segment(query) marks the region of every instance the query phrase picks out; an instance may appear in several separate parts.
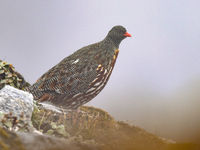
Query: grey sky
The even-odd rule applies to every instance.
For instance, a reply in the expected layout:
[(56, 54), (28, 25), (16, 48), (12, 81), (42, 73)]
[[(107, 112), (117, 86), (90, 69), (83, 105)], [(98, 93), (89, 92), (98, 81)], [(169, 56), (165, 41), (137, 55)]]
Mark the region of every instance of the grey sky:
[(0, 58), (13, 64), (19, 72), (21, 72), (28, 81), (32, 83), (45, 72), (65, 57), (82, 47), (102, 40), (110, 29), (115, 25), (122, 25), (126, 27), (129, 33), (133, 34), (133, 38), (128, 38), (121, 43), (120, 52), (114, 71), (106, 88), (89, 104), (100, 107), (105, 109), (119, 119), (128, 119), (133, 121), (137, 124), (149, 129), (153, 132), (156, 125), (152, 124), (148, 126), (144, 125), (147, 120), (149, 112), (154, 111), (151, 118), (155, 118), (157, 105), (165, 105), (165, 101), (174, 103), (169, 97), (191, 80), (200, 77), (200, 51), (200, 26), (199, 28), (200, 9), (199, 11), (200, 1), (196, 0), (170, 0), (166, 1), (152, 0), (142, 0), (138, 1), (134, 0), (103, 0), (99, 1), (79, 0), (69, 1), (61, 0), (57, 1), (53, 0), (36, 0), (32, 1), (26, 0), (0, 0)]

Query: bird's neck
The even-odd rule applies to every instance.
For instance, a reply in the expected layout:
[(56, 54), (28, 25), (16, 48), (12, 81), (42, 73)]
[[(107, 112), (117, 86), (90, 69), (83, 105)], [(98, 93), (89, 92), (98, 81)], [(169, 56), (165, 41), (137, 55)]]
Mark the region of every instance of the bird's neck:
[(111, 36), (107, 35), (105, 39), (103, 41), (107, 43), (112, 43), (116, 48), (117, 49), (118, 49), (120, 44), (122, 40), (120, 39), (115, 39), (117, 38), (113, 39)]

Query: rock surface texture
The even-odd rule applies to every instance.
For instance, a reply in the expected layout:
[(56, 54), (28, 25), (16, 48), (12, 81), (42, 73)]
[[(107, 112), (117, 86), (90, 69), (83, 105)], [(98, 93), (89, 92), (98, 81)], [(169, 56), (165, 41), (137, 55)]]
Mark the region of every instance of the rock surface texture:
[(30, 121), (31, 119), (32, 114), (33, 110), (33, 97), (30, 93), (20, 90), (8, 85), (7, 85), (2, 89), (0, 91), (0, 113), (3, 114), (12, 114), (12, 116), (14, 116), (18, 118), (24, 117), (24, 120)]

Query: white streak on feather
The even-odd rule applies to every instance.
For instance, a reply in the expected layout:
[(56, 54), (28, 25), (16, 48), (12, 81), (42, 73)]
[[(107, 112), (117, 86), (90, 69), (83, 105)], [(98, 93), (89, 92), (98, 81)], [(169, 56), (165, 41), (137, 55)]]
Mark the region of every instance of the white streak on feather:
[(71, 63), (74, 64), (75, 64), (79, 62), (79, 59), (77, 59), (73, 62)]
[(96, 90), (100, 90), (105, 84), (105, 82), (99, 86)]
[(96, 82), (97, 79), (98, 81), (98, 78), (95, 78), (92, 82), (92, 83)]
[(90, 88), (87, 92), (87, 93), (95, 90), (95, 88)]
[(78, 93), (71, 98), (73, 98), (81, 95), (81, 93)]
[(56, 92), (60, 94), (61, 94), (61, 93), (60, 89), (55, 89)]
[(101, 83), (102, 82), (98, 82), (93, 86), (99, 86)]
[(105, 69), (104, 74), (108, 73), (107, 72), (107, 69)]

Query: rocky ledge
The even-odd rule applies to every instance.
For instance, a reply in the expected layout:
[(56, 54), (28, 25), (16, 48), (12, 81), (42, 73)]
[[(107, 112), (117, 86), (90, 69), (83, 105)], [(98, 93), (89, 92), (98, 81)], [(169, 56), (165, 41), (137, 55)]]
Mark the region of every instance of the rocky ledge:
[(21, 90), (30, 84), (28, 84), (21, 75), (15, 73), (13, 66), (6, 63), (0, 62), (0, 75), (1, 79), (0, 86), (2, 88), (0, 91), (0, 150), (177, 150), (181, 149), (194, 150), (199, 148), (198, 145), (190, 144), (176, 144), (152, 134), (138, 127), (114, 120), (106, 111), (92, 107), (83, 106), (77, 111), (67, 111), (51, 107), (47, 107), (36, 102), (34, 102), (32, 95)]

